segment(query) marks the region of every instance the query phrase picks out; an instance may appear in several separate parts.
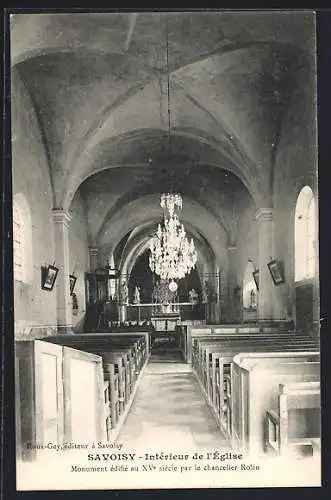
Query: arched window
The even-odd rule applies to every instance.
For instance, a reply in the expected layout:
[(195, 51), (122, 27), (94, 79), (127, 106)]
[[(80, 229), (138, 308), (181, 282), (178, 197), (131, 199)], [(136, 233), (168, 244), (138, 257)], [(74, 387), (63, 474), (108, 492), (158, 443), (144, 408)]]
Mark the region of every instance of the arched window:
[(13, 254), (14, 276), (14, 280), (25, 283), (29, 281), (31, 277), (32, 267), (32, 254), (31, 221), (29, 206), (25, 198), (22, 194), (16, 194), (13, 200)]
[(312, 190), (309, 186), (305, 186), (300, 192), (297, 201), (295, 213), (295, 281), (300, 281), (306, 279), (311, 278), (315, 275), (316, 253), (316, 223), (315, 202)]
[(246, 266), (243, 283), (243, 307), (246, 309), (256, 309), (257, 305), (257, 298), (258, 292), (256, 284), (253, 275), (254, 270), (255, 272), (255, 267), (251, 261), (249, 261)]

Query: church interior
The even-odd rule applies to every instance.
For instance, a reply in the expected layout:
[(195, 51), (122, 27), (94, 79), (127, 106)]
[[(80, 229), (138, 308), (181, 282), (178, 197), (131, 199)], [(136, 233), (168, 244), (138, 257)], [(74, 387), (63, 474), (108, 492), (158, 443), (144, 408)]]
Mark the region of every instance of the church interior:
[(166, 450), (176, 442), (181, 449), (234, 451), (248, 455), (310, 457), (320, 453), (320, 386), (318, 231), (315, 20), (312, 12), (232, 11), (63, 13), (11, 14), (11, 91), (14, 303), (16, 374), (16, 432), (17, 460), (23, 463), (37, 460), (39, 443), (89, 442), (94, 440), (123, 442), (127, 449)]

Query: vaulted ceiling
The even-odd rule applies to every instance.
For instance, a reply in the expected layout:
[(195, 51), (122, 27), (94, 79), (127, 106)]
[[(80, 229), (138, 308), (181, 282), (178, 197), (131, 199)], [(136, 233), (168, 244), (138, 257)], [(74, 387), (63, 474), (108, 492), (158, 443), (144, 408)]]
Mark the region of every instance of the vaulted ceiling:
[[(135, 210), (139, 207), (139, 199), (154, 199), (152, 195), (177, 186), (189, 200), (202, 206), (212, 219), (218, 218), (221, 230), (231, 232), (231, 213), (237, 196), (248, 196), (255, 206), (270, 204), (275, 154), (282, 125), (292, 95), (311, 73), (314, 32), (313, 16), (306, 12), (247, 12), (212, 11), (208, 12), (164, 12), (64, 14), (17, 14), (12, 16), (11, 53), (12, 61), (34, 103), (49, 161), (49, 168), (57, 207), (68, 208), (78, 189), (86, 201), (91, 240), (104, 240), (110, 222), (128, 206)], [(171, 157), (168, 145), (168, 108), (169, 102), (171, 123)], [(135, 222), (144, 223), (144, 216)], [(169, 97), (167, 68), (169, 72)]]

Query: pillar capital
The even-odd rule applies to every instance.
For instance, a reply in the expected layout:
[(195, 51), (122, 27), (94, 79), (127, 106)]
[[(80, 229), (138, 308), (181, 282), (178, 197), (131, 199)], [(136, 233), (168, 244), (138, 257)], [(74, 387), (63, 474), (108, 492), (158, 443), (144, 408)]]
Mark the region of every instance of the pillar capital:
[(69, 226), (70, 220), (71, 222), (72, 217), (69, 212), (63, 209), (58, 209), (56, 208), (52, 210), (52, 219), (54, 223), (61, 224), (65, 224), (63, 225)]
[(273, 212), (274, 212), (273, 208), (261, 208), (259, 209), (258, 209), (255, 215), (255, 219), (259, 222), (264, 221), (272, 221), (273, 219)]

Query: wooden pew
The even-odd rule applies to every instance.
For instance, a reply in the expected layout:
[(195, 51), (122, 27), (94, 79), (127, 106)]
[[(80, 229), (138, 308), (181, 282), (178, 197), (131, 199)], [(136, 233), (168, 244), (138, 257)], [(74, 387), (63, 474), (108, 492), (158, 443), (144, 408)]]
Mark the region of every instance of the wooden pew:
[(44, 340), (54, 343), (66, 344), (79, 349), (80, 348), (84, 350), (93, 349), (95, 352), (97, 348), (106, 352), (109, 348), (113, 348), (116, 346), (133, 346), (138, 360), (137, 363), (137, 370), (139, 371), (145, 363), (149, 355), (148, 346), (146, 341), (146, 337), (137, 335), (129, 335), (122, 336), (122, 334), (117, 335), (97, 334), (90, 335), (86, 334), (80, 335), (58, 335), (54, 337), (49, 337)]
[(280, 353), (240, 353), (235, 356), (231, 368), (231, 380), (232, 390), (231, 397), (232, 429), (231, 436), (234, 449), (240, 449), (243, 453), (255, 456), (261, 456), (264, 452), (264, 425), (266, 409), (273, 410), (277, 407), (279, 384), (284, 384), (300, 382), (318, 382), (320, 375), (320, 362), (298, 360), (299, 353)]
[[(228, 412), (228, 408), (226, 404), (227, 396), (231, 391), (232, 380), (231, 379), (231, 366), (234, 357), (238, 352), (238, 348), (226, 351), (222, 354), (216, 353), (212, 353), (213, 359), (212, 371), (207, 388), (210, 402), (213, 406), (217, 415), (219, 415), (221, 425), (229, 431), (226, 414)], [(307, 361), (315, 361), (319, 360), (319, 355), (318, 351), (311, 350), (311, 346), (306, 344), (300, 345), (290, 343), (277, 346), (273, 345), (253, 345), (241, 346), (241, 352), (251, 352), (254, 348), (254, 353), (263, 352), (291, 352), (307, 354)]]
[[(104, 378), (109, 381), (110, 393), (110, 405), (113, 428), (115, 428), (120, 417), (124, 412), (126, 400), (125, 395), (125, 379), (123, 361), (123, 357), (115, 352), (113, 353), (103, 353), (102, 355)], [(106, 355), (110, 355), (107, 358), (105, 360)]]
[[(84, 344), (76, 347), (82, 350), (87, 350), (96, 354), (102, 357), (104, 370), (109, 363), (114, 363), (115, 371), (118, 375), (118, 395), (120, 406), (120, 413), (123, 411), (125, 403), (127, 403), (132, 392), (140, 370), (138, 363), (137, 352), (134, 345), (124, 343), (122, 344), (115, 345), (111, 348), (107, 347), (107, 351), (101, 344), (87, 346)], [(110, 373), (108, 369), (106, 373)]]
[(89, 332), (71, 335), (69, 336), (71, 337), (73, 336), (79, 338), (89, 337), (93, 337), (101, 339), (114, 339), (119, 338), (123, 339), (128, 338), (136, 338), (146, 357), (149, 357), (150, 353), (150, 333), (148, 329), (143, 331), (137, 331), (133, 329), (129, 331), (97, 332)]
[(276, 350), (293, 346), (294, 350), (298, 347), (308, 350), (319, 350), (315, 342), (302, 337), (302, 338), (293, 339), (284, 337), (284, 338), (277, 337), (273, 339), (263, 338), (245, 339), (232, 342), (233, 341), (218, 341), (217, 343), (209, 344), (207, 343), (201, 346), (201, 356), (200, 360), (202, 373), (207, 381), (213, 379), (215, 375), (216, 365), (216, 361), (221, 357), (225, 360), (227, 354), (228, 352), (230, 357), (234, 351), (239, 352), (240, 350), (240, 345), (244, 346), (244, 353), (250, 345), (252, 348), (261, 346), (270, 349), (270, 347)]
[[(278, 405), (277, 410), (266, 409), (265, 420), (265, 446), (266, 452), (279, 455), (297, 454), (301, 455), (320, 453), (320, 423), (321, 415), (320, 382), (300, 382), (289, 384), (279, 384)], [(293, 424), (293, 419), (300, 422), (295, 427)]]
[(119, 352), (116, 350), (112, 351), (109, 347), (107, 352), (99, 352), (99, 350), (94, 351), (92, 346), (80, 345), (74, 348), (79, 352), (92, 353), (97, 356), (102, 360), (102, 364), (104, 380), (109, 382), (109, 401), (111, 413), (111, 420), (112, 428), (115, 428), (118, 422), (120, 417), (123, 413), (125, 408), (126, 397), (125, 386), (126, 388), (125, 367), (125, 360), (124, 358), (125, 354), (123, 351)]
[(285, 321), (281, 320), (282, 321), (260, 322), (256, 324), (232, 324), (214, 325), (182, 326), (181, 333), (182, 338), (180, 342), (184, 346), (183, 350), (184, 358), (188, 363), (192, 363), (192, 343), (193, 339), (200, 336), (224, 334), (228, 335), (232, 334), (236, 335), (255, 334), (253, 333), (270, 334), (284, 332), (294, 332), (292, 322)]
[(240, 342), (247, 343), (245, 342), (256, 341), (265, 342), (266, 344), (275, 343), (275, 344), (288, 342), (290, 341), (300, 343), (305, 342), (310, 345), (318, 347), (318, 342), (314, 339), (304, 336), (298, 336), (300, 335), (293, 336), (283, 333), (275, 335), (267, 334), (269, 335), (258, 334), (231, 336), (222, 335), (210, 338), (206, 337), (203, 337), (199, 339), (195, 339), (193, 346), (194, 346), (192, 364), (198, 371), (198, 365), (202, 366), (206, 361), (205, 357), (209, 345), (213, 348), (223, 345), (239, 345)]
[(51, 443), (62, 446), (64, 442), (83, 442), (107, 439), (105, 404), (105, 390), (102, 367), (102, 358), (93, 354), (39, 340), (15, 341), (15, 352), (18, 382), (15, 387), (18, 393), (17, 400), (20, 418), (18, 424), (20, 428), (19, 438), (20, 458), (24, 461), (33, 461), (41, 456), (42, 450), (36, 445)]
[(211, 356), (211, 361), (208, 359), (209, 367), (205, 369), (203, 373), (196, 372), (204, 388), (207, 399), (212, 407), (215, 414), (219, 420), (222, 430), (229, 432), (229, 424), (228, 420), (229, 410), (225, 404), (227, 396), (227, 392), (231, 392), (230, 365), (234, 356), (239, 352), (262, 351), (293, 351), (291, 352), (312, 351), (315, 360), (318, 355), (318, 351), (313, 349), (315, 345), (310, 342), (294, 342), (291, 340), (274, 341), (269, 341), (257, 339), (247, 339), (239, 342), (225, 341), (227, 340), (220, 341), (215, 345), (207, 345), (206, 349), (208, 354), (208, 358)]
[(126, 335), (102, 334), (93, 334), (89, 335), (85, 333), (77, 335), (59, 335), (45, 339), (49, 342), (63, 345), (71, 347), (81, 351), (92, 353), (101, 357), (104, 371), (104, 377), (109, 383), (109, 396), (111, 412), (111, 422), (114, 429), (120, 417), (124, 412), (134, 388), (134, 385), (141, 370), (147, 360), (148, 344), (145, 335), (135, 334)]
[(271, 335), (259, 335), (244, 336), (246, 337), (226, 337), (213, 339), (213, 341), (202, 339), (198, 339), (192, 366), (207, 388), (208, 379), (212, 380), (214, 378), (217, 355), (220, 354), (224, 355), (226, 350), (230, 350), (232, 355), (236, 348), (240, 351), (240, 345), (247, 346), (252, 345), (260, 345), (272, 346), (293, 345), (294, 347), (299, 344), (309, 350), (318, 349), (318, 344), (313, 340), (303, 337), (298, 336), (294, 338), (285, 334), (275, 336)]
[(108, 363), (114, 363), (119, 365), (119, 376), (120, 402), (124, 405), (127, 403), (133, 390), (134, 382), (131, 378), (132, 366), (134, 366), (134, 362), (131, 362), (131, 358), (132, 350), (126, 350), (122, 349), (111, 351), (113, 352), (100, 352), (100, 356), (102, 357), (104, 369)]
[[(230, 334), (222, 333), (207, 335), (200, 335), (192, 339), (191, 355), (191, 359), (192, 365), (197, 362), (197, 357), (199, 357), (199, 347), (202, 342), (216, 342), (223, 339), (234, 340), (260, 338), (261, 339), (267, 338), (274, 339), (280, 338), (293, 339), (298, 339), (298, 335), (294, 335), (293, 332), (278, 332), (276, 333), (270, 333), (266, 334), (262, 333), (239, 333), (241, 334), (234, 333)], [(306, 339), (311, 341), (312, 340), (309, 336), (305, 336)]]
[[(132, 387), (147, 359), (146, 352), (146, 343), (142, 344), (140, 339), (133, 336), (123, 338), (120, 336), (114, 336), (109, 339), (107, 337), (103, 338), (100, 338), (94, 335), (87, 338), (84, 336), (73, 336), (69, 340), (67, 337), (64, 341), (76, 346), (76, 348), (86, 350), (100, 354), (103, 352), (108, 352), (110, 348), (113, 350), (115, 349), (125, 351), (128, 358), (124, 360), (124, 364), (126, 373), (126, 392), (132, 393)], [(132, 352), (126, 350), (128, 349)]]
[(242, 340), (257, 339), (264, 340), (264, 338), (266, 342), (277, 342), (282, 339), (287, 340), (291, 340), (299, 342), (304, 341), (310, 342), (318, 345), (318, 341), (307, 336), (295, 335), (291, 333), (280, 332), (276, 334), (239, 334), (241, 335), (234, 334), (232, 335), (222, 334), (207, 336), (200, 337), (193, 340), (192, 351), (192, 364), (194, 367), (197, 363), (201, 363), (202, 356), (201, 355), (201, 348), (209, 343), (214, 344), (220, 341), (227, 341), (235, 343)]
[[(84, 336), (84, 338), (78, 338), (75, 336), (64, 336), (52, 338), (52, 342), (73, 347), (79, 350), (96, 354), (102, 357), (104, 369), (105, 367), (105, 356), (108, 356), (106, 364), (110, 363), (109, 357), (111, 354), (114, 368), (106, 371), (108, 377), (118, 375), (118, 385), (115, 380), (110, 386), (112, 391), (115, 386), (118, 388), (118, 393), (112, 392), (111, 396), (112, 401), (119, 405), (119, 414), (123, 413), (126, 401), (128, 401), (133, 388), (132, 385), (132, 373), (135, 373), (137, 369), (137, 347), (134, 339), (126, 339), (122, 340), (119, 338), (114, 339), (110, 342), (103, 339), (101, 341), (95, 337), (89, 338)], [(113, 422), (116, 423), (115, 416), (113, 413)]]
[(111, 439), (110, 438), (110, 434), (113, 426), (112, 425), (112, 414), (111, 409), (110, 392), (109, 381), (104, 380), (104, 396), (105, 412), (106, 426), (107, 440)]

